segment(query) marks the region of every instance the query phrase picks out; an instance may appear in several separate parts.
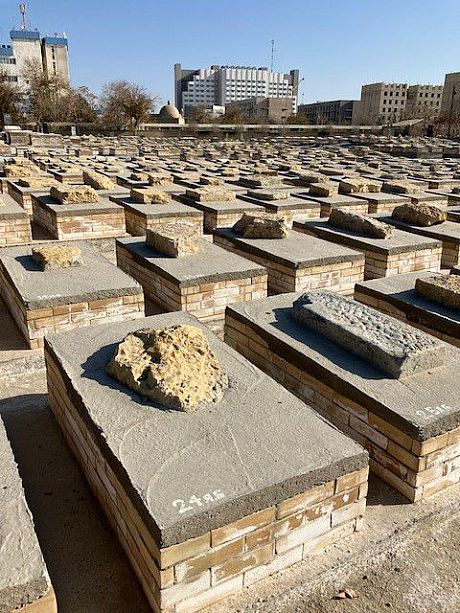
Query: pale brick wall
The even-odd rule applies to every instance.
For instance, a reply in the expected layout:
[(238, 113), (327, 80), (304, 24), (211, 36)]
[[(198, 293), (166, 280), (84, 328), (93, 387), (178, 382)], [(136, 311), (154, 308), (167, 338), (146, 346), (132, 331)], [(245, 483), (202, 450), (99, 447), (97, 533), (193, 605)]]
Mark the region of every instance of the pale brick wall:
[(330, 289), (343, 294), (353, 294), (355, 283), (364, 280), (364, 257), (352, 261), (335, 263), (305, 268), (295, 269), (257, 255), (240, 250), (234, 243), (218, 235), (214, 235), (214, 243), (231, 252), (251, 260), (264, 266), (268, 271), (268, 289), (273, 294), (286, 293), (305, 290), (324, 288)]
[(142, 285), (146, 297), (152, 300), (166, 311), (186, 311), (190, 312), (202, 321), (219, 321), (223, 324), (225, 313), (225, 307), (230, 304), (263, 298), (267, 296), (267, 274), (256, 274), (238, 279), (229, 279), (216, 282), (202, 283), (187, 287), (182, 287), (178, 284), (143, 266), (136, 262), (128, 250), (117, 243), (117, 262), (119, 267)]

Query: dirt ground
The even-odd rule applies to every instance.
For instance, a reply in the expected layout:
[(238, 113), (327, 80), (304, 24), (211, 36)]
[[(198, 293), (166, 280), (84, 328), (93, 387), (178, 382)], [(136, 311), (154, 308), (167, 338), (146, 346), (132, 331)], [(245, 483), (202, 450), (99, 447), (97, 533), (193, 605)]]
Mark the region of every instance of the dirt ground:
[[(426, 502), (411, 505), (378, 479), (371, 479), (366, 525), (363, 531), (317, 556), (260, 583), (208, 610), (213, 612), (310, 613), (330, 612), (359, 613), (393, 611), (404, 613), (455, 613), (460, 611), (460, 487), (456, 487)], [(67, 447), (56, 423), (48, 408), (43, 371), (0, 382), (0, 410), (17, 462), (42, 549), (57, 597), (60, 613), (146, 613), (149, 608), (134, 574)], [(356, 598), (343, 600), (333, 599), (343, 587), (356, 592)]]

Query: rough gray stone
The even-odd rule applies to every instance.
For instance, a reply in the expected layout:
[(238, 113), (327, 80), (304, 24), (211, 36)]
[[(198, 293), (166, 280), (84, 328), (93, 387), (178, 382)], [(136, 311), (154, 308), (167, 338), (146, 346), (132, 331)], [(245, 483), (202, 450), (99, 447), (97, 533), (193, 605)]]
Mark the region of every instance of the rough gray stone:
[(294, 302), (292, 312), (294, 319), (365, 360), (392, 377), (397, 378), (410, 375), (443, 365), (448, 353), (449, 347), (443, 342), (406, 324), (353, 300), (325, 290), (307, 292)]
[(350, 177), (340, 181), (339, 185), (339, 189), (340, 193), (344, 194), (357, 193), (376, 193), (381, 191), (381, 185), (374, 181), (360, 177)]
[(431, 205), (407, 203), (396, 207), (395, 208), (392, 213), (392, 217), (396, 220), (408, 223), (421, 227), (429, 227), (446, 221), (447, 217), (447, 213), (436, 206)]
[(418, 294), (424, 297), (439, 303), (445, 306), (455, 309), (460, 309), (460, 276), (454, 274), (448, 275), (438, 274), (432, 276), (420, 278), (416, 280), (415, 289)]
[(389, 225), (371, 217), (352, 213), (340, 208), (333, 208), (327, 223), (332, 226), (348, 230), (367, 236), (375, 238), (390, 238), (393, 234), (393, 228)]
[(288, 231), (286, 223), (284, 219), (280, 217), (256, 216), (245, 214), (233, 225), (233, 231), (245, 238), (257, 238), (280, 239), (284, 238), (288, 235)]

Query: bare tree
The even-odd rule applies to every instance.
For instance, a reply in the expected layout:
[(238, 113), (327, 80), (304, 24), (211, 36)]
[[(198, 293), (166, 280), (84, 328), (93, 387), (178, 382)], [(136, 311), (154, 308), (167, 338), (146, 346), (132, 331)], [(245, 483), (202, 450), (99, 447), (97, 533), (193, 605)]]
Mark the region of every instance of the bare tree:
[(126, 129), (132, 128), (134, 133), (138, 131), (140, 124), (148, 119), (149, 116), (153, 111), (158, 98), (150, 96), (147, 92), (146, 89), (138, 85), (124, 81), (117, 81), (106, 84), (103, 88), (100, 100), (100, 104), (102, 112), (102, 120), (105, 125), (118, 131)]
[(77, 88), (69, 88), (60, 100), (60, 104), (59, 115), (61, 115), (63, 120), (69, 121), (73, 123), (93, 123), (97, 121), (96, 106), (96, 101), (97, 97), (86, 86), (82, 86)]
[(48, 122), (59, 121), (68, 117), (65, 103), (63, 106), (63, 100), (68, 96), (71, 89), (61, 78), (55, 75), (48, 75), (42, 68), (38, 61), (28, 61), (23, 75), (26, 83), (26, 89), (24, 98), (26, 103), (26, 110), (29, 117), (36, 123), (38, 128), (42, 129), (43, 123)]
[(21, 92), (16, 83), (11, 81), (10, 77), (5, 69), (0, 69), (0, 126), (3, 127), (5, 123), (5, 115), (9, 114), (16, 118), (18, 117), (20, 113), (19, 109), (22, 97)]

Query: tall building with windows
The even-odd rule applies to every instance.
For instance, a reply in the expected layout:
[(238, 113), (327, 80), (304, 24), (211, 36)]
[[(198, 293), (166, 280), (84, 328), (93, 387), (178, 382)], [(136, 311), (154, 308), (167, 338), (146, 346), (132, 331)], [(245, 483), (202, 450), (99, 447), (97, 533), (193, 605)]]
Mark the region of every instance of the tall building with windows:
[(274, 72), (264, 67), (222, 66), (216, 65), (203, 69), (182, 69), (181, 64), (175, 64), (174, 69), (175, 93), (176, 107), (185, 111), (193, 107), (202, 106), (209, 108), (215, 105), (224, 106), (233, 102), (255, 98), (292, 98), (292, 112), (296, 112), (299, 81), (299, 70), (292, 70), (288, 73)]
[(305, 115), (309, 123), (313, 125), (329, 124), (334, 125), (351, 124), (355, 105), (358, 102), (354, 100), (335, 100), (333, 101), (320, 101), (313, 103), (299, 105), (298, 110), (298, 114)]
[(10, 81), (18, 84), (22, 88), (27, 88), (27, 83), (24, 74), (28, 64), (32, 62), (51, 77), (53, 75), (63, 80), (67, 85), (70, 81), (68, 47), (68, 42), (66, 34), (42, 37), (39, 31), (26, 27), (24, 17), (22, 25), (19, 29), (10, 31), (10, 39), (8, 43), (0, 44), (0, 67), (7, 75)]
[(434, 118), (439, 116), (441, 108), (443, 89), (443, 85), (411, 85), (408, 89), (405, 116), (408, 118)]
[(380, 82), (376, 83), (363, 85), (361, 89), (361, 98), (359, 108), (359, 117), (354, 117), (352, 122), (367, 125), (386, 124), (399, 121), (403, 119), (407, 96), (408, 85), (400, 83), (389, 83)]

